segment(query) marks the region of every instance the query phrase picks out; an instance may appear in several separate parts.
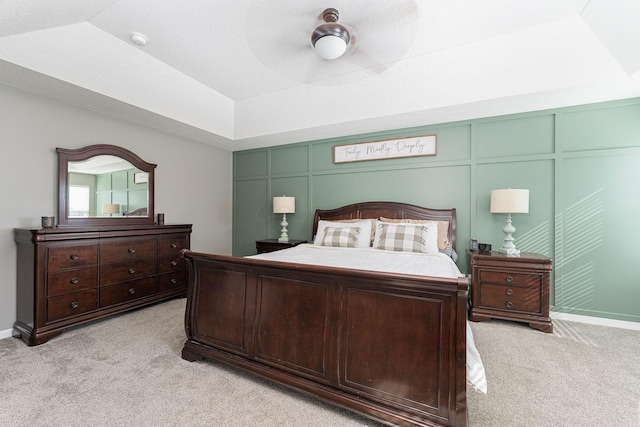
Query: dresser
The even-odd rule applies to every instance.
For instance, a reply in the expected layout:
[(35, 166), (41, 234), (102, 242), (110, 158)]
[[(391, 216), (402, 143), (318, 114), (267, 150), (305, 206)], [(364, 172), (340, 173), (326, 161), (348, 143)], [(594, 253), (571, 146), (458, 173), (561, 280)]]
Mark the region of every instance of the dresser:
[(46, 228), (40, 229), (14, 229), (17, 246), (17, 319), (14, 325), (14, 336), (19, 336), (27, 345), (39, 345), (62, 333), (65, 328), (187, 294), (185, 261), (180, 256), (180, 250), (190, 248), (191, 225), (142, 225), (126, 225)]
[(281, 242), (277, 239), (265, 239), (256, 241), (256, 249), (258, 254), (271, 252), (279, 250), (293, 247), (303, 243), (307, 243), (307, 240), (290, 240), (286, 242)]
[(524, 253), (517, 257), (508, 256), (498, 252), (467, 252), (472, 277), (471, 294), (470, 321), (481, 321), (494, 318), (528, 323), (530, 327), (549, 333), (553, 333), (553, 326), (549, 314), (549, 297), (550, 275), (552, 268), (552, 260), (545, 256), (532, 253)]

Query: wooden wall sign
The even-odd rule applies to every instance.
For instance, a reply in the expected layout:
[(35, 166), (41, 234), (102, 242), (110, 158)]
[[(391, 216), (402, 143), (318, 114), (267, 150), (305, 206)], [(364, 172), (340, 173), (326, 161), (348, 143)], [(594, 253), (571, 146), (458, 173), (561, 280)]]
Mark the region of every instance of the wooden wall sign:
[(406, 157), (429, 156), (436, 155), (436, 134), (431, 135), (415, 136), (410, 137), (370, 142), (335, 146), (334, 149), (334, 163), (339, 163), (363, 161)]

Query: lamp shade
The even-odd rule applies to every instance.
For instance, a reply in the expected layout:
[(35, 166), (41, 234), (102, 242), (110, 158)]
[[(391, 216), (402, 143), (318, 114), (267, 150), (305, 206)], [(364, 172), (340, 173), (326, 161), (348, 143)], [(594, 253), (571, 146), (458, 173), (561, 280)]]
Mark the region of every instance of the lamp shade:
[(284, 196), (280, 197), (273, 197), (273, 213), (295, 213), (295, 197), (289, 197)]
[(525, 189), (499, 189), (497, 190), (492, 190), (491, 192), (490, 213), (529, 213), (529, 190)]
[(110, 214), (119, 213), (120, 209), (120, 205), (118, 204), (114, 204), (108, 203), (102, 205), (102, 213), (105, 214)]

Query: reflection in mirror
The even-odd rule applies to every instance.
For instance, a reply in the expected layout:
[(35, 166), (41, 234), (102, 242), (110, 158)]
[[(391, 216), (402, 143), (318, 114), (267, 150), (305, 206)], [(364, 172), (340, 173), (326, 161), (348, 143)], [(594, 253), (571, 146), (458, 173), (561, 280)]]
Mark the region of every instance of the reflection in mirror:
[(124, 221), (128, 224), (153, 223), (153, 181), (155, 165), (145, 162), (131, 152), (120, 147), (108, 145), (95, 145), (76, 150), (58, 149), (59, 157), (59, 192), (59, 225), (111, 224), (115, 221)]
[(111, 217), (125, 214), (134, 211), (141, 211), (147, 207), (148, 195), (148, 182), (140, 182), (136, 179), (143, 172), (124, 159), (115, 156), (101, 155), (82, 161), (68, 162), (68, 218), (95, 217)]

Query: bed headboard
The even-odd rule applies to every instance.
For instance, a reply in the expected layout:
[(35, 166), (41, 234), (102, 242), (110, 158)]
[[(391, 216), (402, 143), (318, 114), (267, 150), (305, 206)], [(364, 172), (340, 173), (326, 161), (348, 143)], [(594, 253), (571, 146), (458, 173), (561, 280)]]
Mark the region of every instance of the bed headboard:
[(325, 210), (317, 209), (315, 213), (313, 225), (313, 236), (315, 236), (317, 229), (319, 220), (323, 220), (332, 221), (344, 219), (358, 219), (377, 218), (382, 217), (396, 219), (412, 219), (442, 221), (449, 221), (448, 235), (448, 239), (451, 244), (452, 249), (456, 249), (456, 209), (432, 209), (403, 203), (393, 202), (362, 202), (333, 209)]

